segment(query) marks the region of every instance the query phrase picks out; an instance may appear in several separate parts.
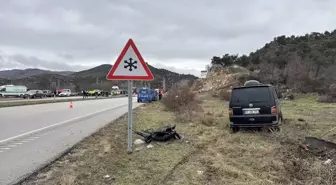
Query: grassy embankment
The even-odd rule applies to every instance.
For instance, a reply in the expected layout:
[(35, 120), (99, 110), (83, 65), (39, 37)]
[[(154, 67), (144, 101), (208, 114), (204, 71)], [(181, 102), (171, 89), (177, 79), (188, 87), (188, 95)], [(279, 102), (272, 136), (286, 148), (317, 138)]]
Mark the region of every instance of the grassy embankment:
[[(282, 108), (285, 120), (281, 132), (275, 134), (262, 132), (244, 131), (234, 134), (230, 133), (228, 125), (227, 102), (218, 99), (207, 95), (197, 96), (198, 101), (193, 99), (186, 100), (184, 96), (172, 105), (173, 100), (168, 100), (165, 104), (172, 109), (169, 112), (162, 102), (154, 103), (137, 108), (134, 112), (134, 128), (138, 130), (156, 128), (168, 124), (177, 124), (176, 130), (185, 137), (182, 141), (178, 140), (165, 144), (153, 143), (153, 148), (144, 148), (130, 154), (126, 153), (127, 125), (127, 117), (124, 116), (101, 130), (96, 134), (80, 143), (69, 153), (27, 180), (24, 184), (119, 184), (140, 185), (163, 184), (224, 185), (247, 184), (251, 185), (274, 184), (284, 185), (297, 184), (321, 184), (330, 185), (336, 183), (335, 158), (331, 165), (323, 165), (324, 160), (319, 159), (311, 153), (300, 149), (298, 141), (306, 136), (318, 136), (334, 127), (333, 121), (336, 110), (336, 105), (319, 103), (315, 102), (315, 97), (305, 97), (292, 101), (282, 101)], [(336, 142), (336, 134), (331, 134), (323, 139)], [(175, 109), (181, 111), (178, 113), (171, 111)]]

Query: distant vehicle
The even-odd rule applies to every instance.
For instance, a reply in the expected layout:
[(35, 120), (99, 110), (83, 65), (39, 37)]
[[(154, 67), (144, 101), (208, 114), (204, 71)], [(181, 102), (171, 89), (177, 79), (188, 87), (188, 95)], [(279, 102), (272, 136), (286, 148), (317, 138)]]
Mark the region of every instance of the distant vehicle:
[(24, 99), (30, 99), (39, 98), (43, 98), (44, 96), (44, 95), (43, 91), (39, 90), (30, 90), (26, 92), (23, 96)]
[(138, 90), (137, 101), (138, 102), (149, 102), (149, 103), (153, 101), (153, 90), (149, 88), (141, 88)]
[(0, 86), (0, 97), (7, 97), (12, 96), (17, 97), (21, 97), (27, 92), (27, 88), (26, 86), (18, 85), (2, 85), (4, 86)]
[(48, 90), (43, 90), (43, 93), (45, 97), (53, 97), (54, 95), (54, 93), (52, 91)]
[(97, 95), (97, 96), (101, 95), (101, 90), (95, 89), (93, 90), (91, 90), (88, 92), (90, 96), (94, 96)]
[(58, 96), (63, 97), (67, 97), (71, 96), (71, 90), (69, 89), (62, 89), (62, 92), (58, 94)]
[(229, 113), (230, 127), (233, 132), (237, 132), (242, 127), (272, 127), (278, 129), (282, 122), (283, 118), (279, 101), (276, 90), (272, 85), (259, 84), (257, 85), (249, 85), (249, 86), (233, 88), (229, 104)]
[(114, 95), (119, 95), (120, 94), (120, 90), (118, 86), (112, 86), (111, 90), (111, 94)]
[(63, 90), (64, 89), (57, 89), (56, 92), (57, 97)]

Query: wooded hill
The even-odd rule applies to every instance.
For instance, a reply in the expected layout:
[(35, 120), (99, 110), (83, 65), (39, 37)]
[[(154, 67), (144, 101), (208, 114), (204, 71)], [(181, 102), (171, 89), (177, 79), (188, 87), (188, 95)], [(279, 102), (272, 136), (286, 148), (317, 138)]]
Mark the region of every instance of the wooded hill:
[(281, 36), (274, 38), (274, 40), (268, 43), (262, 48), (250, 53), (249, 55), (236, 55), (226, 54), (220, 57), (215, 55), (211, 60), (212, 68), (219, 68), (236, 64), (247, 68), (252, 71), (257, 71), (259, 80), (265, 83), (270, 83), (276, 85), (282, 85), (283, 88), (290, 88), (304, 93), (315, 92), (325, 93), (331, 84), (336, 83), (336, 31), (320, 33), (315, 32), (301, 36)]

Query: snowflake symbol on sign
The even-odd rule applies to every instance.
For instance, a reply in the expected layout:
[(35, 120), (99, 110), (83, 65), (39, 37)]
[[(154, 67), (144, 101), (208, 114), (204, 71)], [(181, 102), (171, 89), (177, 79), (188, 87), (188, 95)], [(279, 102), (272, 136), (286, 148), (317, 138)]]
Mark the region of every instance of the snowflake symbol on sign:
[(129, 72), (130, 71), (134, 70), (131, 68), (137, 69), (137, 66), (134, 64), (137, 64), (137, 61), (134, 60), (134, 62), (132, 58), (129, 58), (129, 62), (128, 60), (124, 60), (125, 66), (124, 65), (125, 70), (127, 68), (129, 68)]

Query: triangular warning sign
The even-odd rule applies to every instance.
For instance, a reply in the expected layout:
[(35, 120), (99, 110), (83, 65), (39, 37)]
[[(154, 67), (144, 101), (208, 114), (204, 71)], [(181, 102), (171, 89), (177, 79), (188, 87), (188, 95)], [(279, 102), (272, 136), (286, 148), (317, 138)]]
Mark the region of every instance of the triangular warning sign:
[(154, 77), (149, 68), (145, 62), (132, 39), (129, 39), (115, 63), (107, 75), (107, 80), (154, 80)]

